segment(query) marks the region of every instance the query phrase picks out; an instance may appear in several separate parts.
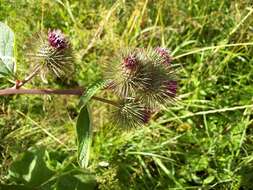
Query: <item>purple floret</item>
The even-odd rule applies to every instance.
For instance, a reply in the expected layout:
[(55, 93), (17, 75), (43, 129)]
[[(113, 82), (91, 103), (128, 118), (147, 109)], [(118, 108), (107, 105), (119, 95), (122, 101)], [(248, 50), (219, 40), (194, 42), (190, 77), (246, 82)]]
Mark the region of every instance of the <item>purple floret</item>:
[(53, 31), (49, 31), (48, 34), (48, 41), (50, 45), (54, 48), (59, 49), (65, 49), (68, 45), (68, 43), (66, 39), (60, 30), (51, 30)]
[(169, 51), (165, 48), (158, 47), (154, 50), (164, 59), (164, 62), (163, 63), (167, 64), (171, 64), (172, 60), (172, 58), (169, 54)]
[(129, 69), (130, 70), (134, 69), (137, 64), (137, 61), (135, 56), (130, 56), (132, 55), (129, 56), (125, 58), (124, 59), (123, 66), (124, 64), (125, 68)]
[(175, 97), (177, 92), (177, 82), (178, 81), (172, 80), (168, 82), (167, 82), (166, 86), (167, 94), (172, 97)]
[(152, 113), (150, 109), (146, 108), (143, 112), (142, 116), (142, 120), (144, 124), (148, 123), (151, 118)]

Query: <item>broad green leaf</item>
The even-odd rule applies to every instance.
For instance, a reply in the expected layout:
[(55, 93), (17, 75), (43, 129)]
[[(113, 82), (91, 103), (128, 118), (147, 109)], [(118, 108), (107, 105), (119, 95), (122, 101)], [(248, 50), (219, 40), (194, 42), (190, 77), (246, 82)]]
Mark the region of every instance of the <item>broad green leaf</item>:
[(49, 179), (53, 176), (54, 172), (48, 168), (44, 159), (45, 154), (45, 150), (37, 150), (33, 151), (28, 151), (23, 154), (21, 158), (13, 162), (13, 163), (10, 168), (9, 173), (9, 179), (12, 181), (20, 182), (25, 185), (31, 187), (39, 186), (40, 185)]
[(0, 61), (1, 59), (0, 66), (0, 77), (2, 77), (6, 75), (13, 74), (15, 71), (15, 67), (14, 48), (14, 34), (12, 30), (6, 25), (5, 24), (0, 22)]
[(81, 167), (76, 167), (72, 164), (61, 164), (54, 168), (54, 163), (52, 166), (52, 162), (58, 162), (58, 156), (62, 156), (62, 153), (57, 152), (51, 152), (49, 153), (43, 149), (39, 148), (34, 148), (36, 149), (26, 151), (14, 161), (9, 170), (8, 179), (10, 183), (5, 185), (0, 184), (0, 190), (28, 190), (32, 189), (41, 190), (58, 190), (73, 189), (80, 190), (84, 189), (91, 190), (95, 189), (96, 184), (96, 180), (94, 175), (88, 171), (80, 168)]
[(91, 143), (92, 139), (92, 127), (87, 106), (83, 106), (79, 114), (76, 126), (77, 135), (78, 143), (78, 160), (82, 168), (83, 167), (87, 167), (88, 165), (90, 150)]
[(105, 88), (108, 83), (109, 82), (104, 80), (100, 80), (96, 82), (86, 89), (86, 90), (82, 96), (81, 95), (80, 104), (81, 106), (85, 106), (89, 101), (100, 89)]

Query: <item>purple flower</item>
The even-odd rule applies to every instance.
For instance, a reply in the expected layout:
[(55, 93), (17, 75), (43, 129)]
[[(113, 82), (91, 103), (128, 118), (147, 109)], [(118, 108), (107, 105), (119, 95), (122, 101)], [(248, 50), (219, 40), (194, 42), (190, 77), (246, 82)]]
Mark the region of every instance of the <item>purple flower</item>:
[(172, 58), (169, 54), (169, 52), (166, 48), (158, 47), (154, 50), (164, 59), (164, 62), (162, 63), (169, 64), (167, 65), (171, 64), (172, 60)]
[(134, 69), (137, 64), (137, 60), (135, 56), (131, 55), (127, 56), (129, 57), (124, 58), (123, 64), (125, 67), (126, 68), (130, 70)]
[(68, 43), (62, 32), (58, 29), (56, 30), (49, 30), (48, 35), (48, 41), (50, 45), (54, 48), (58, 49), (62, 50), (60, 49), (65, 49), (68, 45)]
[(166, 83), (166, 91), (169, 96), (174, 97), (176, 96), (177, 88), (177, 81), (173, 80), (169, 81)]

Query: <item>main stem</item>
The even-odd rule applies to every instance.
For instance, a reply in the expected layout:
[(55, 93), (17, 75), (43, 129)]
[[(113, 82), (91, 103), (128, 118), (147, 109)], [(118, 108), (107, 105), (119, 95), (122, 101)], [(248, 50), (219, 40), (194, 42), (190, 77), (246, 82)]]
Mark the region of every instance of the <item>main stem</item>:
[[(48, 95), (52, 94), (59, 95), (77, 95), (81, 96), (84, 92), (84, 89), (25, 89), (8, 88), (0, 90), (0, 96), (14, 95), (17, 94), (30, 94), (37, 95), (35, 94), (42, 95)], [(94, 96), (93, 95), (92, 99), (105, 103), (110, 104), (114, 106), (118, 107), (118, 105), (116, 102), (102, 98)]]

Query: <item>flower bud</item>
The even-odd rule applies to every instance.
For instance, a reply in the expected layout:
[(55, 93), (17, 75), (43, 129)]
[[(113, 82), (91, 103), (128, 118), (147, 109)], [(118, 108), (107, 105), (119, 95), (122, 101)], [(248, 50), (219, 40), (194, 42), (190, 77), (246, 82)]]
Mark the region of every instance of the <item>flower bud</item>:
[(141, 126), (145, 124), (147, 124), (151, 117), (152, 112), (150, 108), (147, 107), (137, 100), (132, 98), (125, 98), (127, 99), (123, 99), (118, 102), (118, 105), (112, 113), (112, 118), (115, 124), (119, 126), (123, 126), (127, 128), (132, 128), (137, 126)]

